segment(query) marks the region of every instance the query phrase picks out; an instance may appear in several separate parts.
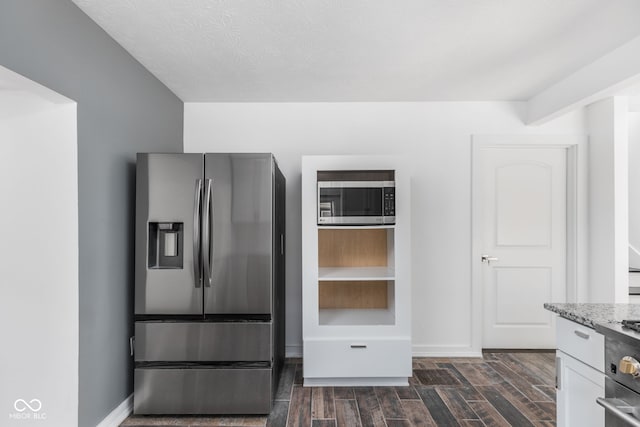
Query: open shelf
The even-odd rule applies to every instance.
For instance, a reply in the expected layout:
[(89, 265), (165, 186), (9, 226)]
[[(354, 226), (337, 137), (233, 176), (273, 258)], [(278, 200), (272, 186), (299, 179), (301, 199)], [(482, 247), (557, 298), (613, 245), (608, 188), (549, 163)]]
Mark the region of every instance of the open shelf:
[(394, 281), (376, 280), (378, 281), (318, 281), (318, 306), (319, 324), (336, 326), (343, 325), (395, 325), (395, 286)]
[(318, 281), (318, 305), (319, 309), (353, 309), (357, 310), (368, 309), (386, 309), (390, 306), (388, 301), (393, 301), (393, 297), (394, 281), (381, 281)]
[(319, 272), (318, 279), (322, 281), (357, 281), (380, 280), (395, 280), (395, 269), (388, 267), (320, 267)]
[(360, 229), (352, 228), (318, 228), (318, 264), (319, 268), (331, 267), (394, 267), (393, 249), (394, 245), (394, 228), (364, 228)]
[(363, 309), (359, 310), (347, 309), (321, 309), (319, 312), (319, 323), (322, 325), (391, 325), (395, 324), (395, 312), (391, 309)]
[(394, 227), (350, 227), (346, 228), (338, 227), (326, 228), (318, 226), (318, 308), (321, 325), (341, 325), (394, 324), (395, 318), (393, 310), (395, 274), (394, 261)]

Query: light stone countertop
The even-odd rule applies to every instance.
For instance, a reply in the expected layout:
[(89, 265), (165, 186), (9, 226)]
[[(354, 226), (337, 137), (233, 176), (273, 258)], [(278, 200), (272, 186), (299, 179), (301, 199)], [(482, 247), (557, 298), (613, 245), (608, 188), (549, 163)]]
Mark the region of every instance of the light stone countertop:
[(562, 317), (573, 321), (593, 329), (596, 323), (619, 323), (623, 320), (640, 320), (640, 304), (590, 303), (545, 303), (544, 308), (558, 314)]

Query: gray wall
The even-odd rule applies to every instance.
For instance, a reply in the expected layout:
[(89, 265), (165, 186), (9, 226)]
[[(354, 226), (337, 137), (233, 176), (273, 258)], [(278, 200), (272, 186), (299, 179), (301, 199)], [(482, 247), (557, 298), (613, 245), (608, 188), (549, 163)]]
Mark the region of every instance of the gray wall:
[[(0, 5), (0, 64), (78, 102), (79, 258), (80, 301), (79, 426), (94, 427), (132, 392), (131, 360), (129, 356), (128, 339), (132, 332), (134, 174), (135, 151), (182, 152), (183, 103), (145, 69), (69, 0), (1, 0)], [(34, 280), (46, 279), (46, 273), (34, 273)]]

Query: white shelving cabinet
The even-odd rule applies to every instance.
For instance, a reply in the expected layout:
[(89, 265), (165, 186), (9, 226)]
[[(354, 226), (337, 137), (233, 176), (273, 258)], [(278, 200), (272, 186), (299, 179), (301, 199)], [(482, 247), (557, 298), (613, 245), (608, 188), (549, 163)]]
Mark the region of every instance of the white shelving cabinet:
[[(411, 372), (410, 181), (402, 166), (402, 159), (394, 156), (305, 156), (302, 161), (303, 325), (304, 386), (407, 385)], [(317, 179), (319, 171), (352, 171), (393, 170), (395, 178), (396, 224), (375, 226), (326, 226), (317, 224)]]

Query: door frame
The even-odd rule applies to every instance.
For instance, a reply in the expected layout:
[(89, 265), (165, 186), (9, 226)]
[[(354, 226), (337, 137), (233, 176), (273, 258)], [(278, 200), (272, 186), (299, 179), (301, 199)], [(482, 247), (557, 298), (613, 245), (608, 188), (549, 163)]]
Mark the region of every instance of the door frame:
[(588, 138), (584, 135), (472, 135), (471, 140), (471, 294), (471, 347), (473, 352), (481, 355), (483, 336), (484, 308), (484, 285), (481, 259), (482, 249), (482, 226), (476, 213), (480, 211), (481, 201), (478, 195), (478, 184), (482, 180), (479, 161), (481, 150), (496, 148), (564, 148), (567, 154), (567, 219), (566, 226), (567, 236), (566, 240), (567, 248), (566, 266), (567, 278), (566, 302), (588, 302), (587, 263), (588, 250), (587, 243), (587, 202), (587, 166)]

